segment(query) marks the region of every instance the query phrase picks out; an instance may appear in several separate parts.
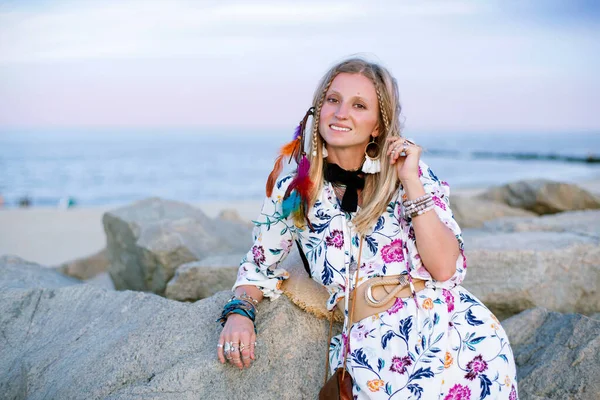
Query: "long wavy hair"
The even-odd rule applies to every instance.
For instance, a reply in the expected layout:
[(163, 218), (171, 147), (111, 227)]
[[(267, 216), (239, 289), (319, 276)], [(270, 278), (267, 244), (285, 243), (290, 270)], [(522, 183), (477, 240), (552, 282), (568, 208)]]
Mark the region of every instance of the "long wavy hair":
[[(365, 184), (362, 194), (362, 205), (354, 220), (354, 225), (359, 233), (364, 234), (374, 225), (380, 216), (384, 213), (398, 186), (398, 181), (396, 167), (388, 162), (385, 156), (388, 150), (388, 137), (397, 137), (401, 135), (400, 117), (401, 110), (397, 82), (385, 67), (358, 57), (353, 57), (334, 65), (322, 78), (314, 94), (313, 101), (314, 115), (310, 132), (310, 148), (308, 152), (311, 167), (309, 172), (311, 180), (314, 184), (310, 199), (309, 208), (314, 205), (323, 187), (324, 181), (324, 164), (322, 153), (324, 141), (319, 131), (320, 113), (328, 90), (335, 77), (341, 73), (361, 74), (372, 81), (377, 95), (379, 106), (379, 114), (378, 121), (380, 134), (374, 139), (380, 149), (379, 156), (381, 160), (381, 172), (373, 174), (365, 174)], [(316, 156), (311, 155), (316, 149)]]

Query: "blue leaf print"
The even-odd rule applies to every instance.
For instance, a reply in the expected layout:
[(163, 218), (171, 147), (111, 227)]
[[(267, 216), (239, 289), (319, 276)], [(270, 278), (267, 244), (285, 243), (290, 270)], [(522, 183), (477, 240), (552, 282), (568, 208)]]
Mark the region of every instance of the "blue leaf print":
[(424, 334), (421, 338), (422, 347), (424, 350), (427, 346), (427, 339), (425, 335)]
[(292, 175), (287, 175), (289, 176), (286, 176), (280, 180), (278, 181), (276, 185), (278, 189), (281, 189), (282, 184), (288, 180), (292, 178)]
[(498, 356), (504, 360), (504, 361), (508, 363), (508, 360), (506, 355), (502, 354), (501, 354)]
[(421, 398), (423, 390), (418, 384), (411, 384), (407, 387), (413, 395), (414, 397), (415, 395), (416, 400), (418, 400)]
[(399, 336), (407, 342), (408, 342), (408, 339), (410, 331), (412, 327), (412, 316), (410, 316), (400, 321), (399, 332), (400, 332)]
[(317, 233), (321, 233), (329, 226), (329, 222), (325, 222), (321, 224), (317, 224), (313, 223), (312, 225), (313, 229), (313, 231)]
[(440, 319), (439, 315), (440, 314), (436, 313), (434, 315), (434, 325), (437, 325)]
[(466, 319), (468, 324), (472, 326), (476, 326), (484, 324), (483, 323), (483, 321), (476, 319), (471, 309), (469, 309), (466, 314)]
[(435, 300), (434, 299), (433, 303), (438, 304), (443, 304), (443, 303), (439, 298)]
[(379, 358), (378, 361), (378, 370), (381, 371), (381, 370), (384, 366), (385, 364), (384, 360), (381, 358)]
[(324, 267), (323, 265), (323, 270), (321, 275), (321, 279), (324, 285), (328, 285), (332, 283), (333, 277), (333, 272), (329, 266), (328, 267), (328, 263), (325, 263)]
[(281, 253), (282, 249), (269, 249), (269, 250), (273, 255), (277, 255)]
[(384, 225), (384, 217), (382, 216), (380, 216), (374, 229), (374, 232), (378, 231), (382, 229)]
[(432, 170), (428, 168), (428, 171), (430, 176), (432, 180), (439, 183), (439, 181), (438, 177), (434, 174)]
[(465, 343), (470, 350), (472, 351), (476, 351), (474, 345), (479, 343), (485, 339), (484, 335), (470, 340)]
[(378, 253), (377, 252), (378, 244), (376, 240), (371, 236), (366, 236), (365, 239), (369, 247), (370, 251), (374, 254)]
[(431, 370), (430, 367), (425, 368), (421, 367), (410, 376), (409, 381), (425, 378), (430, 378), (434, 376), (434, 374)]
[(385, 275), (387, 270), (387, 265), (384, 264), (382, 268), (382, 272), (384, 276)]
[(361, 348), (357, 350), (355, 350), (352, 354), (352, 356), (357, 363), (366, 367), (371, 370), (373, 370), (372, 369), (368, 363), (366, 355), (363, 352), (362, 348)]
[(463, 302), (468, 302), (474, 304), (479, 304), (479, 302), (472, 297), (467, 294), (463, 293), (460, 293), (460, 301)]
[[(318, 209), (318, 210), (315, 214), (315, 216), (319, 219), (323, 220), (327, 220), (331, 219), (331, 216), (325, 213), (322, 209)], [(316, 204), (315, 207), (316, 209)]]
[(353, 236), (351, 242), (354, 247), (359, 247), (358, 237), (357, 236)]
[(395, 335), (393, 331), (391, 330), (390, 330), (384, 334), (382, 338), (382, 347), (384, 350), (387, 346), (388, 341)]
[(489, 395), (490, 395), (490, 387), (492, 384), (488, 377), (482, 373), (480, 376), (479, 374), (481, 391), (480, 399), (483, 399)]
[(386, 383), (385, 387), (385, 391), (387, 395), (391, 395), (392, 393), (392, 388), (390, 383), (388, 383), (390, 382)]

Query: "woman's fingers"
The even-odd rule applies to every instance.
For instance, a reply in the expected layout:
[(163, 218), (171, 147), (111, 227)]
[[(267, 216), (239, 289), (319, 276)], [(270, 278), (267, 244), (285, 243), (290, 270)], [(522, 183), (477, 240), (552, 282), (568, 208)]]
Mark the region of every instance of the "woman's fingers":
[(243, 332), (240, 336), (240, 350), (241, 360), (243, 364), (246, 368), (250, 367), (251, 363), (251, 353), (250, 334), (247, 332)]
[(250, 336), (250, 356), (252, 360), (255, 360), (255, 353), (256, 339), (256, 335), (253, 330)]
[(226, 362), (223, 350), (225, 340), (222, 333), (221, 335), (217, 346), (217, 352), (219, 360), (223, 365)]
[(231, 347), (230, 357), (229, 359), (230, 363), (236, 366), (241, 369), (243, 369), (243, 365), (241, 359), (239, 345), (240, 347), (240, 340), (239, 333), (235, 332), (232, 334), (232, 338), (231, 342), (234, 344)]

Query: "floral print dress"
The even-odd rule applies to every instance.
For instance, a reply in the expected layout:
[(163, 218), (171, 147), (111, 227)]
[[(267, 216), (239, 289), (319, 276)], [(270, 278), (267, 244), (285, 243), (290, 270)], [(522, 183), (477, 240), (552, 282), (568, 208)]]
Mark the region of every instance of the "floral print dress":
[(296, 227), (291, 219), (282, 218), (281, 200), (292, 177), (288, 175), (278, 181), (271, 197), (266, 198), (254, 231), (255, 243), (240, 265), (234, 289), (241, 285), (255, 285), (261, 289), (265, 297), (278, 298), (282, 292), (279, 286), (289, 275), (280, 265), (296, 240), (309, 261), (313, 279), (325, 286), (330, 294), (327, 307), (332, 310), (339, 301), (343, 301), (346, 316), (343, 333), (332, 338), (329, 355), (332, 372), (343, 365), (344, 343), (349, 346), (346, 368), (354, 380), (353, 394), (355, 399), (432, 399), (455, 400), (482, 399), (517, 399), (516, 367), (507, 335), (494, 315), (473, 295), (461, 286), (467, 269), (461, 232), (450, 210), (448, 183), (439, 180), (427, 165), (421, 161), (419, 168), (420, 178), (426, 191), (432, 194), (435, 211), (442, 222), (454, 232), (461, 249), (454, 276), (446, 281), (438, 281), (432, 278), (421, 261), (410, 217), (403, 216), (402, 197), (404, 193), (401, 187), (371, 231), (364, 236), (358, 285), (370, 278), (389, 275), (408, 274), (413, 278), (426, 280), (426, 287), (413, 297), (398, 299), (387, 311), (363, 319), (349, 326), (347, 293), (357, 285), (354, 274), (359, 251), (359, 237), (352, 224), (355, 214), (343, 211), (330, 183), (326, 182), (318, 200), (308, 214), (314, 230)]

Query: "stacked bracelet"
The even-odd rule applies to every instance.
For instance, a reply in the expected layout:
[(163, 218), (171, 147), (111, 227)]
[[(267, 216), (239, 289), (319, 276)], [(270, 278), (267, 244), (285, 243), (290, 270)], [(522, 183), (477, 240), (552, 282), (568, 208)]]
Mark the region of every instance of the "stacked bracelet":
[(225, 305), (222, 312), (220, 318), (215, 322), (220, 322), (223, 327), (226, 322), (229, 315), (235, 313), (244, 316), (248, 318), (253, 322), (255, 333), (257, 333), (256, 328), (255, 320), (256, 316), (256, 309), (254, 305), (249, 301), (240, 299), (233, 296)]
[(434, 208), (434, 203), (432, 197), (430, 193), (426, 193), (426, 194), (413, 200), (406, 200), (402, 203), (404, 207), (404, 217), (409, 216), (413, 218), (429, 211)]

